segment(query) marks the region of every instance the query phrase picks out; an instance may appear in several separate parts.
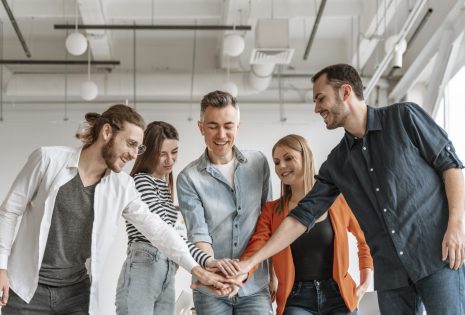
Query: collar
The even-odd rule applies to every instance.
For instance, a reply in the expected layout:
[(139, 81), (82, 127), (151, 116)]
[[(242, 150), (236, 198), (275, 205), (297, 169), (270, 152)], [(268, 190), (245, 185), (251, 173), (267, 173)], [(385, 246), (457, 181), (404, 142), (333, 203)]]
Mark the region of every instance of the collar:
[(82, 152), (83, 146), (79, 146), (81, 147), (74, 148), (74, 150), (71, 155), (68, 161), (67, 167), (70, 168), (78, 168), (78, 167), (80, 156)]
[[(200, 159), (199, 167), (198, 165), (199, 170), (203, 170), (207, 168), (209, 166), (213, 165), (209, 159), (208, 154), (208, 148), (206, 148)], [(247, 162), (247, 160), (241, 151), (235, 146), (233, 146), (232, 151), (233, 149), (233, 154), (239, 163), (243, 163)]]
[[(372, 107), (367, 105), (367, 118), (366, 131), (365, 135), (372, 131), (378, 131), (383, 130), (380, 115), (379, 117), (378, 112), (376, 109)], [(359, 139), (351, 134), (346, 130), (345, 133), (345, 138), (349, 148), (352, 148), (355, 143), (355, 141)]]
[[(80, 158), (83, 148), (83, 146), (79, 146), (81, 147), (74, 148), (74, 150), (71, 155), (68, 161), (67, 167), (70, 168), (78, 168), (78, 166)], [(111, 173), (111, 169), (107, 168), (102, 178), (105, 177)]]

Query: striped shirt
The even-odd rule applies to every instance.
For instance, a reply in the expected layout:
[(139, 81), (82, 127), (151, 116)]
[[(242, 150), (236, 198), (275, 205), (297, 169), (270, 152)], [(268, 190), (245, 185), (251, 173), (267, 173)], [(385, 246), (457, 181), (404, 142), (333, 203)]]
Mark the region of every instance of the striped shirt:
[[(155, 213), (168, 224), (174, 227), (176, 222), (178, 213), (171, 199), (171, 196), (166, 182), (162, 180), (145, 173), (139, 173), (134, 176), (135, 186), (141, 195), (141, 199), (147, 204), (151, 212)], [(182, 236), (181, 236), (186, 242), (192, 256), (201, 266), (206, 267), (205, 265), (210, 256), (198, 248)], [(126, 229), (128, 236), (128, 242), (143, 242), (150, 243), (150, 241), (144, 236), (130, 223), (126, 222)]]

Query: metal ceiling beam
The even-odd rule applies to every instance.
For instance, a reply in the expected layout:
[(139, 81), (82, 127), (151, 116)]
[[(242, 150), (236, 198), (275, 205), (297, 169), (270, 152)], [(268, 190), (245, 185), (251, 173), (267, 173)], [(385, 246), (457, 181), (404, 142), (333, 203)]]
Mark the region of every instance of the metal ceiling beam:
[(404, 40), (409, 32), (412, 28), (423, 7), (427, 2), (427, 0), (418, 0), (407, 18), (407, 20), (404, 24), (402, 28), (399, 32), (396, 44), (390, 50), (384, 57), (377, 68), (371, 79), (365, 88), (364, 93), (365, 99), (369, 98), (370, 94), (384, 71), (385, 71), (391, 60), (394, 54), (395, 46), (403, 40)]
[[(19, 59), (0, 59), (0, 64), (5, 64), (12, 65), (16, 64), (35, 65), (87, 65), (89, 61), (85, 60), (41, 60), (27, 59), (23, 60)], [(90, 61), (91, 65), (109, 65), (113, 66), (120, 65), (120, 61), (113, 60), (103, 61), (94, 60)]]
[(318, 11), (312, 30), (310, 37), (308, 42), (303, 56), (303, 60), (307, 60), (313, 41), (316, 35), (316, 33), (318, 29), (319, 23), (323, 14), (323, 13), (327, 0), (322, 0), (320, 5), (318, 9)]
[(453, 27), (454, 31), (454, 37), (457, 38), (462, 33), (465, 28), (465, 10), (463, 10), (463, 3), (458, 0), (449, 12), (441, 24), (428, 42), (416, 57), (410, 66), (399, 81), (392, 90), (389, 95), (389, 100), (396, 102), (406, 95), (408, 91), (417, 81), (421, 74), (433, 57), (437, 54), (443, 34), (447, 29)]
[(397, 8), (400, 4), (400, 1), (388, 0), (382, 0), (373, 18), (369, 24), (369, 25), (362, 36), (359, 29), (361, 39), (357, 49), (352, 58), (352, 64), (357, 66), (359, 70), (363, 69), (372, 55), (386, 30), (385, 29), (395, 16)]
[(13, 14), (8, 4), (7, 0), (2, 0), (5, 10), (8, 15), (14, 29), (16, 33), (24, 51), (27, 57), (30, 58), (31, 54), (19, 27)]
[(426, 23), (433, 12), (434, 11), (433, 8), (429, 8), (425, 13), (425, 14), (420, 22), (410, 37), (407, 42), (407, 47), (410, 47), (414, 40), (415, 40), (419, 33), (423, 28)]
[[(119, 30), (236, 30), (247, 31), (251, 30), (251, 25), (185, 25), (162, 25), (140, 24), (106, 24), (101, 25), (91, 24), (78, 24), (78, 29), (91, 29), (98, 30), (96, 29)], [(63, 24), (55, 24), (53, 29), (75, 29), (75, 26), (71, 25)]]

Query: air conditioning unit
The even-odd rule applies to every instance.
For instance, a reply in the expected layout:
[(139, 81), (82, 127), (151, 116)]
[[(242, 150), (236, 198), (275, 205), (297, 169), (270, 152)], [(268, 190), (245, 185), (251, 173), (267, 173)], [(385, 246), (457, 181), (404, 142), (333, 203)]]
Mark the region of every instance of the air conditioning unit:
[(290, 64), (294, 51), (294, 49), (289, 48), (289, 19), (258, 19), (255, 30), (255, 47), (252, 52), (250, 62), (252, 64)]

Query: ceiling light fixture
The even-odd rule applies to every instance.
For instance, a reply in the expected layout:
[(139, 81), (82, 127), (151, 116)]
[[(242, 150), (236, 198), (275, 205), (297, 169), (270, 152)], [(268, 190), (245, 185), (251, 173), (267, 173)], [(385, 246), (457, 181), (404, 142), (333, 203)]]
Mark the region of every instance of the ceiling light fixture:
[(405, 52), (407, 48), (407, 43), (404, 37), (399, 42), (399, 36), (397, 35), (393, 35), (386, 39), (385, 44), (385, 49), (386, 53), (389, 53), (394, 47), (394, 56), (392, 66), (394, 68), (402, 68), (403, 55)]
[(232, 33), (234, 34), (229, 34), (225, 36), (224, 40), (224, 44), (223, 48), (226, 55), (233, 57), (239, 56), (244, 50), (245, 45), (243, 37), (238, 34)]
[(82, 34), (78, 32), (78, 0), (76, 0), (75, 9), (75, 32), (71, 33), (67, 38), (65, 44), (67, 51), (72, 55), (77, 56), (81, 55), (86, 51), (88, 44), (86, 37)]
[(90, 50), (89, 48), (88, 55), (88, 80), (82, 83), (80, 91), (80, 94), (83, 99), (87, 101), (91, 101), (97, 97), (98, 93), (98, 88), (96, 84), (90, 78)]

